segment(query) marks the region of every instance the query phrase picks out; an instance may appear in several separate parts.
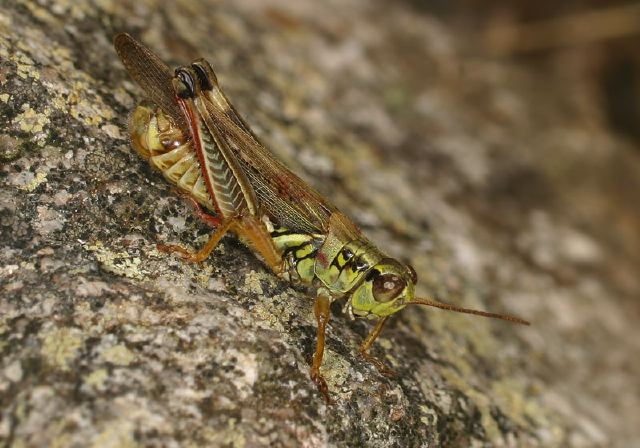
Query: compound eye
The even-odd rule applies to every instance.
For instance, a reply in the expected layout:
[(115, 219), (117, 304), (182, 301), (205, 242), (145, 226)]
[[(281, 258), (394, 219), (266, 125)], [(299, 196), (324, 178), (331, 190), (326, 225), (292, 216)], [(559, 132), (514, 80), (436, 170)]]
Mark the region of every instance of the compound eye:
[(183, 69), (177, 69), (175, 73), (178, 82), (174, 82), (174, 88), (176, 89), (176, 93), (179, 97), (184, 99), (191, 98), (195, 97), (195, 81), (190, 73)]
[(402, 292), (406, 285), (405, 279), (395, 274), (383, 274), (376, 277), (373, 282), (373, 295), (375, 300), (379, 302), (387, 302), (393, 300)]
[(203, 64), (207, 64), (206, 61), (193, 62), (192, 67), (199, 81), (201, 90), (205, 91), (212, 90), (213, 86), (207, 72), (207, 70)]
[(407, 265), (407, 267), (409, 271), (410, 277), (414, 285), (415, 284), (416, 284), (418, 279), (417, 274), (417, 273), (413, 267), (412, 265)]

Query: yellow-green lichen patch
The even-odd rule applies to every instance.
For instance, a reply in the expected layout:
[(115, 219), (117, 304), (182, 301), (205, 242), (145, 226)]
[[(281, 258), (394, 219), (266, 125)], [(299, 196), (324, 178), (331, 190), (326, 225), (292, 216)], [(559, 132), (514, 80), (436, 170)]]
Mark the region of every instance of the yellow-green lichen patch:
[(76, 358), (84, 340), (79, 329), (67, 327), (55, 328), (47, 332), (42, 335), (42, 344), (41, 353), (50, 365), (64, 371), (68, 371), (72, 361)]
[(483, 353), (491, 351), (487, 348), (495, 343), (488, 331), (479, 330), (485, 323), (477, 322), (473, 325), (469, 325), (468, 317), (455, 315), (439, 316), (434, 315), (430, 320), (431, 326), (441, 336), (438, 340), (439, 350), (443, 358), (449, 360), (455, 368), (444, 368), (440, 371), (446, 381), (468, 398), (477, 408), (480, 414), (480, 422), (488, 440), (495, 442), (501, 441), (503, 436), (501, 431), (491, 412), (491, 408), (495, 405), (490, 396), (481, 392), (470, 383), (470, 379), (475, 378), (474, 369), (463, 354), (466, 349), (464, 345), (460, 343), (460, 339), (465, 340), (475, 339), (473, 343), (477, 350)]
[[(285, 293), (272, 296), (268, 301), (261, 301), (257, 303), (253, 309), (253, 314), (259, 318), (258, 322), (264, 324), (268, 327), (283, 333), (286, 332), (285, 322), (289, 321), (293, 314), (300, 312), (295, 303), (295, 298)], [(313, 316), (312, 311), (309, 315), (309, 322), (313, 322)]]
[(418, 405), (422, 415), (419, 420), (424, 424), (428, 426), (436, 426), (438, 422), (438, 414), (435, 409), (433, 409), (425, 405)]
[(50, 121), (48, 117), (48, 109), (45, 109), (45, 113), (39, 113), (35, 110), (27, 103), (22, 105), (22, 112), (13, 119), (13, 122), (21, 131), (36, 134), (41, 133), (44, 129), (44, 128)]
[[(144, 318), (141, 314), (141, 309), (134, 303), (128, 301), (121, 303), (107, 303), (102, 309), (99, 315), (93, 317), (92, 322), (93, 326), (86, 330), (91, 332), (98, 328), (108, 327), (112, 325), (120, 325), (125, 324), (138, 325)], [(79, 320), (83, 316), (91, 316), (91, 309), (86, 309), (79, 310), (78, 306), (76, 314)], [(145, 315), (153, 315), (153, 312), (145, 310)]]
[(34, 18), (50, 24), (57, 23), (55, 17), (44, 8), (40, 6), (35, 2), (28, 0), (18, 0), (15, 2), (27, 8), (28, 11), (32, 14)]
[(117, 420), (107, 424), (103, 431), (98, 434), (94, 437), (90, 446), (93, 448), (113, 447), (126, 448), (134, 448), (138, 446), (134, 437), (134, 423), (130, 420)]
[(390, 362), (391, 366), (397, 366), (401, 364), (401, 363), (397, 358), (393, 356), (394, 350), (394, 346), (392, 342), (387, 338), (381, 337), (376, 342), (384, 351), (386, 359)]
[(473, 403), (477, 408), (480, 414), (480, 419), (481, 425), (486, 434), (487, 439), (493, 442), (499, 442), (502, 438), (502, 434), (498, 425), (491, 413), (491, 407), (493, 404), (489, 397), (470, 385), (465, 379), (452, 369), (445, 367), (441, 372), (448, 383), (457, 389)]
[[(31, 78), (40, 81), (49, 93), (48, 105), (44, 110), (44, 114), (36, 114), (30, 110), (26, 110), (13, 121), (19, 120), (21, 131), (36, 133), (40, 132), (48, 122), (48, 116), (51, 112), (51, 108), (67, 114), (89, 126), (96, 127), (114, 118), (115, 113), (94, 90), (95, 80), (85, 72), (77, 71), (72, 61), (73, 57), (68, 48), (63, 48), (52, 42), (45, 55), (40, 49), (35, 49), (21, 42), (16, 42), (17, 50), (9, 57), (16, 64), (18, 76), (24, 79)], [(102, 127), (102, 131), (113, 138), (121, 138), (119, 131), (116, 126), (109, 124)], [(46, 67), (52, 67), (45, 70), (39, 69), (36, 62)]]
[(6, 94), (0, 94), (0, 101), (4, 102), (2, 103), (7, 103), (9, 100), (10, 99), (10, 95), (5, 93)]
[[(434, 329), (437, 325), (439, 331), (445, 331), (455, 335), (460, 340), (467, 341), (471, 346), (473, 350), (479, 357), (490, 358), (500, 351), (501, 346), (492, 333), (493, 326), (496, 324), (493, 320), (474, 317), (466, 315), (451, 313), (439, 313), (438, 323), (434, 324)], [(474, 293), (470, 293), (466, 295), (472, 300), (466, 300), (463, 306), (470, 308), (483, 309), (483, 306), (479, 300), (473, 300)]]
[[(110, 120), (114, 117), (114, 113), (112, 109), (102, 102), (100, 98), (96, 97), (89, 100), (85, 98), (86, 92), (74, 91), (69, 96), (69, 101), (71, 105), (69, 112), (72, 117), (81, 120), (86, 124), (90, 126), (98, 126), (106, 120)], [(80, 89), (82, 83), (75, 83), (73, 88)]]
[(61, 111), (66, 110), (67, 104), (67, 102), (65, 98), (60, 95), (54, 95), (50, 100), (53, 107)]
[(208, 264), (203, 266), (198, 266), (199, 268), (195, 273), (194, 279), (201, 287), (206, 288), (209, 286), (210, 280), (213, 273), (213, 266)]
[[(491, 411), (494, 406), (498, 405), (507, 418), (525, 428), (534, 417), (527, 415), (525, 410), (530, 404), (522, 386), (505, 379), (496, 381), (491, 384), (491, 392), (486, 392), (486, 387), (478, 388), (473, 385), (471, 379), (476, 377), (474, 368), (464, 353), (467, 349), (466, 342), (478, 356), (487, 359), (495, 359), (495, 353), (499, 352), (500, 345), (491, 332), (491, 321), (470, 318), (469, 316), (450, 314), (434, 314), (430, 316), (430, 325), (437, 334), (441, 335), (438, 339), (438, 349), (442, 357), (450, 361), (455, 368), (447, 368), (440, 370), (445, 380), (469, 398), (478, 409), (480, 413), (480, 421), (488, 439), (495, 442), (502, 441), (503, 435)], [(472, 304), (471, 307), (481, 308), (481, 306)], [(417, 323), (411, 318), (411, 324)], [(500, 394), (494, 393), (499, 390)]]
[(38, 186), (45, 182), (47, 178), (47, 174), (43, 172), (36, 172), (34, 176), (30, 181), (23, 185), (18, 186), (18, 188), (25, 191), (30, 192), (34, 191)]
[(245, 436), (241, 432), (236, 429), (236, 420), (233, 418), (229, 420), (228, 429), (222, 443), (226, 446), (231, 446), (234, 448), (244, 448), (246, 444)]
[(267, 279), (269, 276), (263, 273), (259, 273), (255, 271), (250, 271), (245, 277), (244, 286), (240, 289), (244, 292), (262, 295), (264, 294), (260, 281), (263, 279)]
[(85, 249), (94, 253), (96, 258), (104, 270), (117, 275), (139, 280), (145, 278), (146, 273), (142, 268), (142, 260), (138, 257), (132, 257), (126, 252), (115, 252), (105, 247), (101, 241), (98, 241), (93, 244), (86, 244), (83, 246)]
[(348, 361), (333, 351), (325, 347), (323, 363), (321, 369), (321, 373), (325, 378), (329, 387), (334, 391), (339, 392), (344, 384), (347, 382), (349, 375), (350, 365)]
[(81, 20), (86, 19), (92, 8), (96, 7), (93, 2), (88, 2), (73, 0), (56, 0), (52, 8), (52, 9), (57, 15), (65, 17), (68, 20), (74, 19), (75, 20)]
[[(272, 296), (269, 300), (261, 300), (257, 302), (252, 312), (261, 318), (260, 322), (271, 328), (281, 332), (286, 332), (284, 323), (290, 320), (293, 314), (298, 314), (300, 311), (300, 303), (298, 299), (285, 291), (284, 293)], [(275, 277), (271, 274), (267, 272), (261, 272), (251, 271), (245, 277), (245, 282), (244, 286), (240, 288), (241, 292), (263, 295), (262, 282), (268, 282), (270, 286), (274, 286), (275, 282)], [(314, 318), (311, 313), (310, 319)]]
[(519, 426), (524, 427), (532, 421), (536, 422), (537, 426), (545, 428), (549, 437), (545, 439), (545, 443), (550, 446), (560, 446), (564, 435), (564, 431), (556, 422), (560, 421), (557, 415), (553, 415), (550, 409), (542, 406), (540, 402), (530, 395), (527, 391), (527, 384), (519, 379), (507, 378), (491, 385), (491, 395), (493, 400), (499, 405), (501, 410), (512, 420)]
[(32, 78), (38, 80), (40, 79), (40, 73), (33, 63), (35, 62), (25, 54), (20, 52), (14, 59), (16, 63), (17, 67), (17, 75), (23, 79)]
[(35, 264), (31, 262), (23, 261), (21, 262), (20, 263), (20, 269), (24, 271), (35, 271), (36, 269)]
[[(198, 439), (205, 441), (205, 446), (221, 446), (235, 448), (244, 448), (246, 445), (246, 439), (240, 428), (237, 428), (237, 422), (235, 418), (230, 418), (227, 427), (221, 430), (205, 426), (200, 430), (198, 432)], [(202, 443), (192, 442), (184, 445), (189, 448), (196, 448), (202, 446)]]
[(109, 376), (107, 369), (97, 369), (89, 374), (85, 379), (85, 384), (92, 388), (100, 390), (104, 388), (105, 382)]
[(52, 439), (49, 446), (52, 448), (64, 448), (73, 444), (71, 442), (72, 438), (68, 432), (64, 432), (70, 423), (66, 421), (62, 421), (55, 425), (56, 427), (53, 432), (55, 435)]
[(126, 346), (122, 345), (115, 345), (117, 346), (110, 347), (102, 351), (102, 359), (107, 362), (117, 365), (122, 366), (126, 366), (135, 360), (135, 356)]

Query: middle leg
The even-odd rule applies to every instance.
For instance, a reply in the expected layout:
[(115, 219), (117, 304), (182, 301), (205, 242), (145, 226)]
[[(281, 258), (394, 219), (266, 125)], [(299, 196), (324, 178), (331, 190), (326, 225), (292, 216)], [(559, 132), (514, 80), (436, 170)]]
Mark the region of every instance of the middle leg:
[(381, 332), (389, 316), (386, 317), (380, 318), (373, 329), (360, 346), (360, 354), (366, 361), (374, 365), (381, 374), (387, 377), (393, 377), (397, 374), (379, 359), (369, 353), (370, 348)]

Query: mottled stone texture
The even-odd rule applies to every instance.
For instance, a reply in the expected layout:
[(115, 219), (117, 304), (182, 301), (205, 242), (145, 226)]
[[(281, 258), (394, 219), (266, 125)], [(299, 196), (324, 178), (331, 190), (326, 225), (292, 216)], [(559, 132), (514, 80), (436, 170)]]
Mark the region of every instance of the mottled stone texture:
[[(377, 1), (242, 1), (2, 0), (0, 8), (0, 446), (386, 446), (637, 446), (640, 391), (638, 304), (640, 170), (637, 151), (610, 132), (587, 85), (570, 85), (508, 63), (466, 56), (454, 31), (410, 3)], [(420, 277), (419, 293), (466, 306), (515, 313), (534, 322), (530, 328), (433, 310), (411, 308), (395, 318), (373, 351), (400, 373), (398, 378), (387, 380), (357, 358), (357, 346), (371, 323), (348, 321), (337, 305), (331, 325), (324, 373), (337, 404), (327, 407), (307, 376), (315, 338), (310, 299), (272, 276), (249, 251), (228, 237), (204, 264), (187, 265), (154, 249), (159, 242), (177, 242), (197, 248), (209, 231), (164, 180), (131, 151), (126, 138), (126, 118), (141, 96), (112, 51), (111, 40), (117, 31), (129, 31), (175, 64), (200, 56), (210, 59), (230, 97), (276, 154), (348, 214), (384, 249), (413, 263)]]

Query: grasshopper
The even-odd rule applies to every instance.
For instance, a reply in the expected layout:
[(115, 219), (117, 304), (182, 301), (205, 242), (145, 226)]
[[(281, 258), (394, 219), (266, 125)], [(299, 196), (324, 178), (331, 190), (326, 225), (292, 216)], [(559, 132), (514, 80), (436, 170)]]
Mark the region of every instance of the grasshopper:
[(338, 299), (346, 299), (345, 309), (350, 317), (376, 319), (375, 326), (359, 347), (360, 355), (388, 377), (394, 373), (368, 352), (390, 316), (411, 305), (425, 305), (458, 312), (490, 317), (527, 325), (526, 321), (516, 317), (463, 308), (453, 305), (414, 296), (417, 274), (413, 267), (388, 256), (371, 243), (351, 220), (282, 164), (260, 141), (221, 90), (212, 67), (202, 58), (171, 71), (156, 54), (126, 33), (115, 36), (114, 46), (127, 71), (145, 92), (151, 103), (141, 103), (130, 117), (130, 134), (133, 148), (195, 203), (200, 217), (215, 229), (201, 250), (193, 253), (178, 245), (159, 245), (162, 252), (177, 253), (188, 262), (200, 262), (206, 259), (224, 235), (232, 233), (253, 250), (275, 274), (293, 284), (304, 285), (315, 295), (313, 309), (317, 325), (317, 340), (309, 375), (327, 402), (331, 401), (327, 384), (320, 372), (331, 303)]

